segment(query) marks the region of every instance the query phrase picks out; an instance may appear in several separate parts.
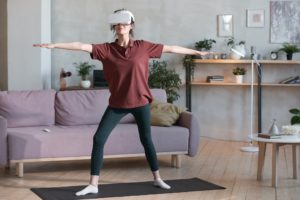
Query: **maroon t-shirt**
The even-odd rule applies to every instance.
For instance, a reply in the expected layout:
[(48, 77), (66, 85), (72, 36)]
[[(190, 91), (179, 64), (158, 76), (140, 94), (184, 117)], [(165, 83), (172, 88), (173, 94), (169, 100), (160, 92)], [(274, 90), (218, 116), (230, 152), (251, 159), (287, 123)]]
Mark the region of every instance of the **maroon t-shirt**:
[(99, 59), (103, 64), (104, 75), (108, 84), (111, 95), (109, 101), (109, 106), (115, 108), (132, 108), (146, 105), (151, 102), (153, 98), (148, 87), (148, 73), (149, 58), (160, 58), (162, 53), (163, 48), (163, 44), (156, 44), (142, 40), (130, 40), (129, 44), (127, 48), (118, 45), (116, 41), (111, 43), (95, 44), (91, 45), (93, 46), (91, 55), (92, 59)]

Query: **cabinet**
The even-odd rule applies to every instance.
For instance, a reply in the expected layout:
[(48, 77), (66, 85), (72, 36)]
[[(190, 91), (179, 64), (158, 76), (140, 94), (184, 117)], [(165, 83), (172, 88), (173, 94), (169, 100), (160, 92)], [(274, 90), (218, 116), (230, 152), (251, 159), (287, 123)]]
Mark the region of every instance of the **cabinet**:
[[(248, 92), (248, 94), (251, 87), (251, 60), (234, 60), (226, 59), (222, 60), (206, 59), (195, 59), (194, 61), (196, 65), (194, 68), (194, 81), (191, 77), (192, 73), (192, 69), (186, 67), (186, 106), (190, 112), (192, 109), (192, 100), (197, 102), (197, 106), (207, 106), (202, 104), (202, 102), (198, 102), (200, 98), (193, 98), (193, 90), (198, 89), (198, 96), (201, 96), (201, 88), (205, 87), (214, 87), (222, 88), (222, 93), (221, 97), (216, 91), (214, 97), (210, 96), (211, 99), (218, 98), (226, 98), (230, 97), (230, 94), (225, 95), (226, 91), (231, 92), (233, 87), (239, 87), (233, 90), (244, 90)], [(254, 73), (255, 101), (256, 111), (255, 115), (257, 119), (257, 131), (262, 132), (262, 118), (263, 104), (270, 105), (273, 94), (278, 94), (283, 91), (286, 92), (280, 96), (280, 101), (272, 106), (271, 109), (278, 109), (279, 107), (278, 113), (283, 113), (286, 117), (289, 110), (285, 108), (280, 110), (282, 99), (287, 98), (292, 98), (293, 102), (286, 106), (292, 106), (296, 107), (300, 105), (299, 100), (299, 94), (300, 84), (279, 84), (280, 81), (289, 77), (292, 76), (300, 75), (300, 61), (272, 60), (259, 60), (260, 67), (254, 67)], [(246, 67), (247, 73), (243, 84), (238, 84), (234, 82), (234, 76), (232, 73), (232, 69), (237, 66)], [(206, 77), (210, 75), (224, 75), (224, 82), (216, 83), (206, 83)], [(234, 104), (235, 107), (239, 105), (233, 101), (229, 103)], [(229, 105), (228, 101), (226, 106), (231, 107), (234, 105)], [(240, 92), (241, 95), (246, 94), (246, 92)], [(211, 102), (207, 98), (205, 102)], [(285, 123), (290, 120), (287, 119), (283, 122)], [(244, 101), (249, 97), (244, 97)], [(211, 107), (213, 105), (206, 105)], [(296, 102), (298, 101), (296, 106)]]

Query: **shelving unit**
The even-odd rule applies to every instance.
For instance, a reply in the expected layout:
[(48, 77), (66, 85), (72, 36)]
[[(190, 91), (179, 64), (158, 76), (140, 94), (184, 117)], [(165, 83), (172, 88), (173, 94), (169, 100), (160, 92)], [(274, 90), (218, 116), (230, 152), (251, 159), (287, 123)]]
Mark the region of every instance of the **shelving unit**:
[[(223, 59), (194, 59), (194, 63), (198, 63), (213, 64), (251, 64), (251, 60), (242, 60), (244, 59), (239, 60)], [(296, 64), (300, 64), (300, 61), (298, 60), (290, 60), (292, 61), (284, 60), (259, 60), (259, 63), (264, 64), (289, 64), (293, 65)]]
[[(228, 82), (216, 83), (199, 82), (191, 82), (191, 85), (212, 86), (251, 86), (251, 83), (244, 83), (240, 84)], [(287, 84), (271, 83), (262, 83), (259, 85), (264, 86), (269, 86), (286, 87), (300, 87), (300, 84)], [(255, 82), (254, 86), (258, 86), (257, 82), (256, 84)]]
[[(266, 79), (264, 83), (263, 74), (263, 68), (267, 69), (268, 72), (272, 71), (272, 67), (276, 67), (277, 71), (281, 66), (279, 65), (286, 66), (295, 66), (300, 65), (300, 61), (298, 60), (286, 61), (288, 60), (259, 60), (260, 66), (255, 73), (256, 79), (254, 86), (257, 91), (257, 107), (258, 131), (260, 132), (262, 128), (261, 127), (262, 109), (261, 105), (262, 99), (262, 87), (274, 87), (293, 88), (300, 87), (300, 84), (280, 84), (276, 81), (272, 82), (274, 80), (267, 80)], [(222, 82), (218, 82), (208, 83), (202, 76), (202, 80), (198, 80), (194, 81), (191, 80), (191, 69), (186, 68), (186, 106), (190, 112), (192, 109), (192, 87), (202, 86), (207, 87), (243, 87), (250, 88), (251, 84), (250, 81), (240, 84), (228, 81)], [(225, 67), (229, 65), (233, 65), (238, 64), (242, 65), (251, 69), (251, 60), (246, 60), (240, 59), (242, 60), (220, 59), (195, 59), (194, 62), (196, 64), (195, 69), (200, 68), (201, 74), (209, 75), (216, 75), (214, 74), (209, 74), (205, 71), (202, 71), (201, 66), (208, 65), (213, 65), (214, 68), (221, 67), (219, 68)]]

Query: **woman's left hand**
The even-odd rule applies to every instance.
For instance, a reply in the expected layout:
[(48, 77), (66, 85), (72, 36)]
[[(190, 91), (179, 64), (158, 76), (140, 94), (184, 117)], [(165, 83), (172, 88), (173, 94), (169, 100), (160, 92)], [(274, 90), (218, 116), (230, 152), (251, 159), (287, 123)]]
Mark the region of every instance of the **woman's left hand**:
[(201, 56), (205, 56), (213, 53), (214, 52), (201, 51), (197, 51), (197, 55)]

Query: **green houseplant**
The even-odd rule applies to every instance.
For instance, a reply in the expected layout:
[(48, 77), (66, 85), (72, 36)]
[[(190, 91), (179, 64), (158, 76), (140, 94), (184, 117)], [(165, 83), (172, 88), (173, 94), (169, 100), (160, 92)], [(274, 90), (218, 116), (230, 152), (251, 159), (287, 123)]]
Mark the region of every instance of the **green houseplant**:
[(85, 88), (89, 88), (91, 85), (91, 83), (89, 79), (89, 76), (92, 69), (95, 68), (95, 65), (90, 64), (87, 62), (82, 62), (78, 63), (74, 63), (72, 64), (76, 67), (78, 74), (81, 78), (81, 84), (80, 82), (81, 87)]
[[(244, 54), (245, 56), (246, 52), (245, 45), (245, 41), (241, 41), (237, 43), (236, 42), (234, 37), (230, 37), (227, 41), (227, 45), (230, 49), (230, 58), (236, 60), (240, 59), (241, 57), (241, 55), (240, 54)], [(239, 52), (239, 54), (237, 53), (235, 51)], [(235, 50), (234, 52), (232, 51)]]
[(152, 88), (160, 88), (166, 90), (167, 96), (167, 100), (169, 103), (173, 103), (173, 101), (177, 100), (179, 97), (178, 91), (182, 82), (179, 76), (180, 75), (175, 72), (175, 70), (168, 70), (167, 67), (167, 62), (165, 61), (159, 61), (153, 60), (152, 64), (150, 66), (149, 76), (148, 83), (151, 89)]
[(293, 114), (293, 115), (290, 121), (291, 125), (300, 124), (300, 110), (296, 108), (293, 108), (288, 111), (292, 114)]
[(232, 70), (234, 71), (232, 71), (235, 76), (236, 80), (236, 83), (240, 83), (239, 84), (243, 82), (243, 77), (246, 73), (246, 69), (241, 67), (237, 67)]
[(279, 49), (279, 51), (282, 51), (286, 53), (287, 59), (288, 60), (292, 60), (293, 54), (294, 53), (300, 52), (300, 48), (296, 45), (294, 44), (284, 43), (282, 48)]
[[(242, 40), (239, 42), (237, 44), (234, 38), (235, 37), (230, 37), (227, 41), (227, 45), (230, 49), (230, 58), (236, 60), (237, 60), (241, 59), (242, 55), (240, 54), (246, 55), (246, 50), (245, 46), (246, 42)], [(238, 52), (240, 53), (237, 53)]]
[(235, 38), (234, 37), (230, 37), (230, 39), (229, 37), (227, 41), (227, 45), (229, 48), (233, 48), (234, 46), (241, 45), (245, 45), (245, 41), (241, 41), (237, 43), (235, 42)]
[(217, 42), (213, 39), (206, 39), (199, 41), (195, 43), (195, 48), (201, 51), (202, 50), (210, 50), (212, 47), (214, 43), (215, 43)]
[(246, 69), (245, 68), (237, 67), (233, 69), (233, 74), (236, 75), (245, 75), (246, 73)]
[[(200, 51), (208, 51), (212, 49), (214, 43), (215, 43), (217, 42), (213, 39), (205, 39), (200, 41), (199, 41), (195, 43), (195, 48)], [(211, 58), (212, 55), (208, 55), (206, 56), (198, 56), (201, 58)]]

